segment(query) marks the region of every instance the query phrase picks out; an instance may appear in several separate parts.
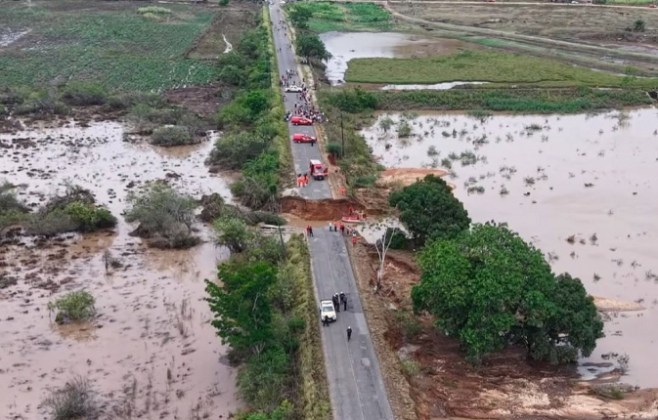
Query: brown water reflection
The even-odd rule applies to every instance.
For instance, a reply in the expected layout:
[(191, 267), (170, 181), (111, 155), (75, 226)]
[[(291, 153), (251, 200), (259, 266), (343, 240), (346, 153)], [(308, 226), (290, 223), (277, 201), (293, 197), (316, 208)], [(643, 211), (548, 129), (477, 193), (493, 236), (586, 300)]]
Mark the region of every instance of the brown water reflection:
[[(121, 218), (116, 233), (106, 232), (83, 236), (71, 235), (63, 243), (52, 243), (45, 247), (6, 245), (0, 248), (0, 269), (19, 278), (18, 284), (0, 291), (0, 418), (40, 419), (39, 404), (50, 389), (61, 386), (75, 374), (88, 376), (101, 397), (105, 413), (149, 419), (186, 419), (227, 416), (240, 406), (235, 390), (235, 370), (219, 361), (227, 353), (209, 323), (211, 316), (205, 298), (203, 278), (214, 279), (216, 263), (227, 257), (225, 250), (214, 247), (206, 227), (198, 226), (206, 242), (188, 251), (163, 251), (144, 248), (139, 239), (127, 236), (131, 228)], [(133, 145), (122, 141), (123, 126), (112, 121), (82, 127), (44, 128), (0, 136), (3, 146), (0, 162), (0, 177), (17, 184), (26, 184), (19, 195), (35, 206), (68, 181), (92, 190), (100, 203), (107, 204), (117, 216), (124, 210), (127, 192), (150, 180), (165, 179), (181, 189), (195, 195), (214, 192), (229, 196), (224, 179), (209, 174), (203, 164), (212, 146), (211, 141), (192, 148), (162, 151), (147, 145)], [(98, 316), (92, 323), (61, 327), (51, 322), (46, 304), (66, 291), (85, 288), (95, 296)], [(102, 255), (106, 250), (121, 262), (121, 267), (106, 270)]]
[[(455, 174), (449, 181), (457, 186), (455, 193), (464, 203), (474, 221), (481, 222), (492, 220), (506, 222), (545, 253), (556, 272), (567, 271), (581, 278), (592, 295), (638, 303), (645, 307), (645, 311), (609, 313), (605, 328), (606, 337), (600, 340), (594, 354), (584, 362), (601, 362), (603, 355), (613, 352), (630, 355), (629, 371), (622, 381), (645, 387), (658, 386), (658, 360), (654, 356), (658, 334), (658, 247), (658, 185), (655, 181), (658, 171), (658, 113), (654, 108), (594, 115), (550, 116), (521, 116), (497, 115), (483, 120), (459, 114), (406, 115), (413, 129), (413, 136), (400, 140), (392, 129), (387, 135), (375, 124), (363, 132), (374, 153), (385, 167), (451, 166)], [(616, 364), (611, 360), (611, 367), (584, 367), (580, 370), (586, 378), (610, 369)], [(388, 115), (398, 122), (402, 115)]]

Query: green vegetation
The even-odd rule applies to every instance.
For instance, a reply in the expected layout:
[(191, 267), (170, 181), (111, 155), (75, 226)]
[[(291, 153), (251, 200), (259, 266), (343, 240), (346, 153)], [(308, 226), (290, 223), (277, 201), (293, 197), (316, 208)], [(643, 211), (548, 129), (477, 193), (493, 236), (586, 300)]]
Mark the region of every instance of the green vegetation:
[[(213, 17), (213, 11), (181, 5), (168, 5), (169, 13), (160, 12), (161, 7), (139, 7), (140, 3), (125, 3), (118, 7), (85, 8), (84, 13), (80, 13), (79, 7), (59, 7), (61, 2), (43, 2), (27, 5), (23, 2), (3, 3), (0, 26), (20, 30), (31, 29), (30, 33), (3, 50), (0, 56), (0, 88), (11, 87), (42, 87), (70, 80), (78, 82), (93, 82), (110, 91), (159, 91), (182, 84), (205, 84), (216, 78), (217, 68), (208, 62), (186, 59), (186, 52), (203, 31), (207, 28)], [(145, 19), (146, 14), (156, 19)], [(27, 49), (23, 42), (29, 42)]]
[(95, 394), (88, 380), (82, 377), (76, 377), (66, 383), (62, 388), (55, 390), (43, 401), (43, 405), (50, 410), (52, 420), (64, 420), (87, 419), (96, 418), (99, 412), (98, 402), (96, 401)]
[(125, 218), (128, 223), (136, 222), (140, 224), (133, 234), (147, 239), (147, 243), (151, 246), (159, 248), (187, 248), (195, 245), (199, 242), (199, 238), (195, 236), (192, 227), (194, 220), (194, 210), (197, 206), (195, 200), (178, 192), (168, 185), (159, 182), (152, 184), (138, 193), (132, 193), (127, 197), (131, 207), (126, 211)]
[(96, 313), (94, 305), (95, 301), (93, 297), (89, 292), (83, 290), (68, 293), (55, 301), (48, 304), (49, 311), (57, 311), (55, 321), (60, 324), (71, 322), (75, 322), (88, 320), (94, 317)]
[(273, 51), (266, 19), (266, 24), (246, 33), (233, 52), (223, 55), (219, 62), (221, 69), (220, 78), (223, 82), (236, 88), (233, 100), (218, 113), (217, 120), (224, 133), (217, 141), (207, 163), (219, 169), (240, 169), (243, 177), (231, 186), (232, 193), (239, 198), (242, 204), (255, 209), (276, 210), (276, 200), (279, 188), (280, 174), (284, 173), (289, 164), (282, 165), (282, 157), (289, 158), (287, 134), (287, 128), (283, 119), (283, 110), (280, 93), (274, 93), (278, 90), (278, 83), (274, 85), (272, 58)]
[[(461, 89), (410, 91), (368, 91), (374, 100), (377, 110), (397, 111), (401, 109), (505, 111), (523, 113), (580, 113), (594, 110), (622, 108), (627, 106), (648, 105), (654, 103), (643, 90), (624, 90), (618, 89), (602, 90), (589, 88), (539, 89), (510, 88), (498, 89), (482, 89), (478, 87)], [(334, 103), (344, 94), (340, 90), (325, 90), (322, 94), (328, 102)]]
[(62, 233), (75, 231), (80, 232), (90, 232), (115, 227), (117, 220), (108, 209), (96, 205), (93, 195), (89, 191), (77, 186), (67, 186), (65, 194), (61, 196), (56, 196), (50, 199), (47, 204), (34, 213), (29, 213), (29, 209), (17, 200), (13, 192), (15, 186), (5, 183), (0, 186), (0, 239), (13, 227), (22, 228), (25, 234), (49, 237)]
[[(316, 33), (332, 31), (365, 31), (369, 30), (382, 31), (391, 29), (392, 25), (391, 15), (385, 9), (379, 5), (368, 3), (297, 2), (289, 4), (285, 7), (294, 25), (301, 28), (310, 30)], [(301, 21), (303, 26), (298, 26)]]
[(382, 167), (376, 163), (364, 138), (359, 134), (358, 129), (367, 117), (364, 116), (376, 105), (376, 97), (366, 90), (342, 90), (331, 94), (324, 90), (319, 91), (320, 106), (328, 120), (322, 124), (327, 140), (327, 153), (333, 153), (336, 158), (341, 158), (338, 162), (351, 193), (354, 188), (363, 187), (368, 185), (367, 181), (375, 178)]
[(472, 362), (478, 363), (489, 353), (499, 351), (510, 344), (523, 345), (532, 359), (561, 363), (576, 361), (580, 354), (588, 357), (595, 347), (597, 339), (603, 336), (603, 324), (591, 298), (587, 294), (580, 280), (565, 274), (555, 276), (541, 253), (504, 226), (489, 224), (477, 225), (453, 239), (431, 242), (421, 253), (419, 261), (422, 271), (421, 282), (411, 290), (415, 311), (428, 311), (436, 317), (436, 324), (443, 332), (458, 339)]
[[(215, 316), (212, 322), (223, 342), (231, 345), (231, 358), (242, 363), (238, 375), (238, 385), (241, 395), (252, 410), (239, 417), (247, 420), (324, 419), (331, 417), (326, 379), (324, 375), (315, 301), (310, 280), (310, 263), (303, 237), (296, 234), (286, 244), (286, 259), (280, 251), (277, 259), (264, 260), (255, 247), (240, 247), (242, 251), (220, 266), (217, 273), (222, 285), (206, 280), (207, 299)], [(228, 225), (232, 225), (230, 232), (240, 231), (239, 236), (262, 236), (262, 233), (225, 218), (217, 223), (224, 235), (229, 233)], [(280, 248), (281, 244), (273, 240)]]
[(151, 144), (168, 147), (193, 144), (198, 143), (200, 140), (192, 135), (189, 128), (185, 126), (164, 126), (154, 130), (150, 140)]
[(326, 60), (330, 58), (331, 54), (326, 49), (323, 42), (322, 42), (317, 34), (306, 32), (300, 32), (295, 39), (296, 45), (296, 54), (307, 59)]
[(398, 58), (368, 58), (351, 60), (346, 75), (346, 81), (357, 83), (389, 83), (408, 84), (412, 83), (425, 84), (458, 81), (474, 81), (495, 82), (494, 88), (504, 84), (541, 87), (570, 87), (575, 86), (621, 88), (654, 88), (658, 83), (657, 78), (640, 78), (616, 75), (561, 63), (560, 61), (517, 54), (488, 51), (473, 51), (469, 50), (450, 55), (408, 59)]
[(427, 175), (425, 178), (399, 190), (392, 192), (389, 196), (389, 204), (400, 212), (400, 220), (413, 236), (414, 242), (421, 247), (429, 240), (438, 239), (451, 239), (468, 229), (471, 221), (461, 202), (455, 198), (450, 187), (443, 179), (432, 175)]

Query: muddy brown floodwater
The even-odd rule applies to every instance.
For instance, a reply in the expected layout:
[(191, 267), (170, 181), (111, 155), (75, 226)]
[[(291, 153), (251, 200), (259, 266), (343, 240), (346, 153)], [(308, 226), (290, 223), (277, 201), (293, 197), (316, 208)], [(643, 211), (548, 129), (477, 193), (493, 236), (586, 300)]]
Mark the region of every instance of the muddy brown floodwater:
[[(167, 251), (148, 249), (139, 240), (128, 235), (132, 228), (120, 217), (116, 232), (103, 232), (84, 236), (74, 235), (38, 247), (28, 241), (23, 245), (6, 245), (0, 248), (0, 270), (19, 279), (17, 285), (0, 290), (0, 390), (0, 417), (11, 419), (44, 418), (44, 409), (38, 406), (47, 394), (77, 374), (89, 378), (108, 417), (122, 418), (169, 419), (225, 418), (240, 407), (235, 388), (235, 371), (225, 363), (226, 350), (210, 325), (211, 314), (204, 298), (204, 278), (215, 279), (216, 263), (229, 255), (213, 245), (207, 228), (199, 224), (200, 235), (206, 239), (203, 244), (186, 251)], [(106, 204), (117, 217), (125, 208), (127, 192), (148, 181), (164, 178), (181, 190), (194, 195), (217, 192), (228, 199), (227, 182), (220, 177), (209, 174), (203, 163), (213, 145), (210, 140), (198, 146), (166, 150), (122, 141), (123, 126), (115, 122), (100, 122), (81, 127), (71, 123), (64, 127), (50, 128), (43, 127), (1, 135), (0, 178), (16, 184), (26, 184), (18, 191), (25, 201), (35, 206), (67, 182), (91, 189), (99, 203)], [(53, 321), (46, 304), (67, 291), (83, 288), (94, 294), (98, 316), (92, 323), (59, 327)], [(121, 262), (121, 267), (105, 269), (103, 254), (108, 251)]]
[(568, 272), (581, 278), (589, 294), (645, 307), (640, 311), (606, 311), (605, 337), (599, 340), (595, 353), (581, 361), (579, 370), (585, 379), (603, 375), (618, 366), (614, 353), (630, 355), (627, 372), (620, 381), (643, 387), (658, 387), (658, 360), (655, 356), (658, 317), (658, 185), (655, 181), (658, 171), (658, 112), (655, 108), (593, 115), (549, 116), (523, 116), (495, 115), (484, 120), (460, 114), (387, 114), (397, 123), (404, 117), (410, 122), (413, 134), (408, 138), (398, 139), (395, 128), (386, 133), (379, 128), (378, 121), (363, 133), (381, 163), (387, 167), (451, 167), (453, 172), (446, 180), (456, 185), (455, 194), (465, 205), (474, 222), (506, 222), (526, 239), (542, 250), (556, 272)]

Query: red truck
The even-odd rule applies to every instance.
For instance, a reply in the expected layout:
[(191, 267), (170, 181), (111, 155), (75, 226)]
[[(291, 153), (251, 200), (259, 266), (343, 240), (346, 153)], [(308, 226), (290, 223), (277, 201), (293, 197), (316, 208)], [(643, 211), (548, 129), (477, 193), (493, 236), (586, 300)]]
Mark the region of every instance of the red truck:
[(310, 173), (314, 180), (322, 180), (328, 176), (328, 168), (321, 162), (319, 160), (311, 159), (309, 167)]

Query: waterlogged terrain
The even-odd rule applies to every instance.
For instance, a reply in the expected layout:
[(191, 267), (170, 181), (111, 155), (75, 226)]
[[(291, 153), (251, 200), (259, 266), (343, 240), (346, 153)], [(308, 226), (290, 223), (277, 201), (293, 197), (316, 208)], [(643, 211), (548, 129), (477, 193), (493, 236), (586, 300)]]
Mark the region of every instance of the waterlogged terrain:
[(388, 32), (373, 33), (369, 32), (327, 32), (319, 35), (327, 50), (333, 55), (326, 63), (325, 75), (332, 85), (344, 83), (345, 72), (347, 71), (349, 60), (357, 58), (386, 58), (401, 57), (406, 58), (450, 53), (455, 51), (464, 43), (453, 40), (431, 40), (407, 34)]
[[(655, 108), (595, 115), (554, 116), (518, 116), (502, 115), (475, 117), (459, 114), (397, 114), (381, 115), (373, 126), (363, 132), (376, 157), (386, 167), (433, 167), (449, 169), (452, 173), (445, 179), (456, 186), (455, 192), (476, 222), (494, 221), (505, 222), (544, 252), (556, 272), (566, 271), (581, 278), (590, 294), (613, 300), (599, 304), (606, 309), (605, 338), (600, 339), (594, 355), (581, 362), (580, 370), (585, 378), (603, 374), (621, 365), (618, 355), (629, 355), (627, 371), (620, 381), (643, 387), (658, 387), (658, 360), (654, 356), (658, 330), (654, 327), (658, 322), (658, 217), (658, 185), (654, 182), (658, 169), (658, 112)], [(397, 133), (401, 120), (407, 121), (411, 129), (408, 137), (400, 138)], [(379, 124), (383, 118), (390, 118), (396, 123), (386, 133)]]
[[(5, 419), (38, 419), (43, 412), (39, 405), (49, 392), (77, 375), (88, 377), (106, 414), (120, 418), (170, 419), (225, 418), (239, 407), (235, 391), (235, 371), (224, 362), (225, 351), (209, 322), (212, 316), (204, 299), (204, 278), (215, 278), (216, 263), (227, 256), (223, 249), (214, 247), (206, 227), (199, 225), (199, 233), (206, 241), (197, 247), (183, 251), (148, 250), (139, 239), (127, 235), (133, 229), (119, 216), (126, 206), (126, 194), (148, 181), (161, 179), (196, 197), (213, 192), (228, 196), (227, 184), (221, 177), (209, 175), (203, 163), (212, 145), (210, 140), (199, 146), (166, 150), (122, 141), (123, 129), (119, 123), (105, 122), (78, 125), (72, 122), (62, 127), (33, 129), (1, 135), (0, 178), (21, 185), (18, 195), (33, 207), (43, 202), (67, 181), (91, 190), (99, 203), (107, 205), (120, 220), (115, 232), (103, 232), (85, 236), (71, 235), (47, 242), (26, 240), (21, 244), (5, 244), (0, 247), (0, 271), (18, 279), (17, 284), (0, 290), (0, 411)], [(67, 291), (85, 288), (96, 298), (97, 318), (90, 323), (59, 327), (47, 308), (47, 304)], [(106, 251), (120, 264), (106, 267)]]

